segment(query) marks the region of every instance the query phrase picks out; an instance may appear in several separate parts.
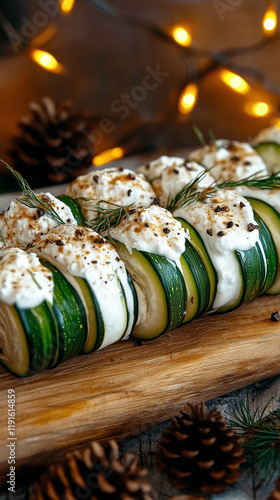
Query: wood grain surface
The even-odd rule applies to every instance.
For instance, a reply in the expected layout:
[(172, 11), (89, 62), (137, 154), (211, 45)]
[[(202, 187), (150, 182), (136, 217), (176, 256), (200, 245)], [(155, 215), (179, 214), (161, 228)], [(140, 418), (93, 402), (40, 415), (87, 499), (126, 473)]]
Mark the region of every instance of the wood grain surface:
[(207, 400), (280, 373), (280, 323), (270, 321), (271, 313), (280, 309), (280, 297), (260, 297), (251, 303), (223, 316), (212, 314), (201, 318), (153, 341), (137, 345), (133, 339), (119, 343), (87, 356), (80, 356), (56, 368), (26, 379), (18, 379), (2, 369), (0, 376), (1, 385), (0, 394), (0, 471), (3, 475), (8, 469), (7, 426), (7, 390), (12, 387), (16, 393), (16, 452), (17, 468), (58, 460), (65, 452), (93, 439), (105, 440), (112, 437), (120, 439), (130, 435), (135, 435), (156, 424), (170, 418), (180, 410), (184, 402)]

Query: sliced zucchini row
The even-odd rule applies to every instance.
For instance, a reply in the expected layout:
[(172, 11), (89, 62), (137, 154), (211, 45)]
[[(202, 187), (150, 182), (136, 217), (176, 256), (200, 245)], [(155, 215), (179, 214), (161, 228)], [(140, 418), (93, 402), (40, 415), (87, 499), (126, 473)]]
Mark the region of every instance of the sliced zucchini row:
[(262, 158), (268, 169), (269, 173), (274, 173), (280, 171), (280, 145), (274, 142), (262, 142), (255, 146), (255, 149), (257, 152)]
[(59, 336), (58, 329), (51, 305), (45, 301), (37, 307), (29, 309), (23, 309), (1, 302), (0, 307), (0, 360), (10, 371), (16, 375), (23, 376), (31, 375), (37, 372), (47, 369), (57, 363), (59, 347)]
[[(280, 214), (271, 206), (265, 202), (258, 199), (247, 197), (248, 200), (253, 208), (253, 209), (262, 220), (269, 231), (272, 238), (277, 255), (277, 269), (273, 283), (266, 291), (267, 294), (279, 294), (280, 292), (280, 231)], [(275, 259), (275, 254), (272, 247), (271, 259)]]
[(262, 248), (264, 252), (264, 262), (266, 266), (266, 277), (263, 288), (261, 294), (267, 293), (267, 291), (273, 284), (276, 276), (278, 264), (277, 252), (271, 234), (266, 225), (256, 212), (254, 212), (254, 218), (257, 223), (259, 227), (259, 233), (260, 241)]
[(255, 246), (250, 249), (246, 251), (237, 251), (235, 252), (241, 266), (243, 277), (243, 294), (242, 299), (240, 305), (248, 303), (261, 294), (265, 283), (266, 277), (266, 265), (264, 261), (264, 253), (261, 247), (261, 243), (257, 242)]
[(77, 225), (82, 226), (85, 224), (84, 218), (81, 209), (80, 205), (76, 199), (72, 198), (68, 195), (62, 194), (57, 197), (57, 198), (70, 208), (71, 212), (77, 223)]
[(183, 276), (176, 264), (169, 261), (164, 257), (146, 252), (141, 252), (133, 249), (131, 255), (128, 251), (124, 244), (114, 240), (114, 243), (118, 252), (134, 282), (135, 287), (138, 299), (139, 308), (138, 321), (132, 332), (133, 336), (142, 339), (153, 339), (159, 336), (165, 332), (173, 330), (182, 324), (186, 311), (187, 294)]

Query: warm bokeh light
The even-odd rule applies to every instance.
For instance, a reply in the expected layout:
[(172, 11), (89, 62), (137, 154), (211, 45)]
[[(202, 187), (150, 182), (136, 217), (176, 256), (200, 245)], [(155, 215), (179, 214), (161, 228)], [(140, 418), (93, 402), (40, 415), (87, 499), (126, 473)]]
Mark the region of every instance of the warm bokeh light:
[(256, 102), (254, 103), (247, 103), (245, 107), (246, 112), (251, 115), (254, 116), (259, 117), (263, 117), (270, 113), (271, 111), (271, 107), (268, 103), (264, 102)]
[(280, 117), (276, 117), (272, 120), (271, 125), (274, 126), (276, 128), (280, 129)]
[(223, 82), (237, 92), (241, 93), (245, 93), (249, 91), (250, 87), (249, 85), (243, 78), (236, 74), (226, 69), (225, 69), (223, 70), (222, 70), (220, 75)]
[(192, 83), (192, 84), (187, 85), (183, 90), (179, 99), (179, 111), (183, 114), (187, 114), (191, 112), (195, 105), (197, 100), (198, 88), (196, 84)]
[(65, 72), (65, 68), (49, 53), (38, 49), (31, 49), (28, 53), (32, 60), (42, 67), (46, 70), (50, 72), (56, 73), (60, 73), (60, 74)]
[(263, 31), (266, 36), (272, 36), (274, 33), (276, 29), (277, 25), (277, 17), (276, 12), (274, 7), (273, 6), (268, 8), (264, 16), (263, 21)]
[(72, 10), (74, 6), (75, 2), (75, 0), (60, 0), (59, 5), (60, 3), (60, 7), (61, 13), (66, 15), (70, 13)]
[(93, 165), (96, 166), (100, 166), (109, 162), (115, 160), (122, 158), (124, 155), (124, 149), (120, 147), (116, 147), (111, 149), (110, 149), (103, 152), (93, 158)]
[(186, 29), (180, 26), (175, 26), (172, 31), (172, 35), (174, 39), (177, 43), (181, 45), (186, 46), (190, 45), (191, 41), (191, 37), (189, 33), (186, 30)]

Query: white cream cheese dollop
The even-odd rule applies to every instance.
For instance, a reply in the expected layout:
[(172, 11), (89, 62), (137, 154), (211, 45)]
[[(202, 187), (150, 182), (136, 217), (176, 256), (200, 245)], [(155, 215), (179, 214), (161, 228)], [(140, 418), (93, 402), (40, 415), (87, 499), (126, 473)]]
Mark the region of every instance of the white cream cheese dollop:
[[(96, 203), (101, 200), (105, 200), (109, 202), (124, 205), (134, 204), (135, 207), (143, 206), (147, 207), (156, 201), (156, 196), (152, 187), (142, 174), (138, 174), (131, 170), (120, 167), (121, 168), (111, 168), (98, 171), (77, 177), (67, 188), (66, 194), (74, 198), (85, 198), (92, 201), (88, 201), (79, 200), (81, 205), (84, 216), (87, 221), (93, 220), (97, 214), (91, 209), (91, 205)], [(106, 206), (106, 203), (101, 206)]]
[(240, 193), (240, 194), (246, 198), (253, 198), (261, 200), (272, 206), (274, 209), (280, 213), (280, 189), (273, 189), (271, 190), (254, 188), (250, 188), (246, 186), (240, 186), (236, 188)]
[(221, 182), (229, 179), (239, 180), (249, 176), (258, 174), (267, 175), (267, 169), (265, 164), (261, 158), (251, 145), (244, 143), (222, 139), (214, 141), (210, 144), (191, 153), (188, 159), (196, 161), (204, 166), (207, 170), (211, 169), (211, 175)]
[(185, 162), (181, 165), (171, 166), (164, 169), (158, 179), (154, 181), (153, 186), (156, 194), (159, 200), (159, 204), (162, 206), (167, 206), (168, 200), (174, 198), (176, 194), (200, 174), (205, 173), (197, 182), (197, 187), (200, 188), (207, 187), (214, 183), (215, 179), (206, 171), (204, 167), (193, 161), (189, 162)]
[(131, 210), (128, 218), (122, 220), (120, 224), (115, 228), (110, 228), (110, 234), (112, 238), (124, 244), (131, 254), (133, 248), (139, 251), (145, 251), (166, 257), (169, 261), (175, 261), (180, 269), (179, 258), (185, 250), (185, 242), (186, 234), (180, 222), (176, 221), (170, 212), (163, 208), (153, 204), (151, 207)]
[[(50, 218), (43, 209), (29, 208), (17, 200), (13, 200), (8, 209), (0, 214), (0, 228), (7, 245), (12, 246), (16, 246), (20, 248), (26, 248), (28, 245), (33, 243), (41, 234), (45, 234), (48, 230), (58, 225), (57, 221)], [(65, 223), (75, 225), (76, 222), (69, 207), (50, 193), (41, 193), (36, 196), (51, 206)]]
[(43, 266), (35, 253), (28, 253), (18, 248), (6, 247), (0, 255), (0, 300), (9, 305), (15, 305), (21, 309), (28, 309), (37, 307), (45, 300), (52, 304), (53, 300), (53, 291), (54, 285), (51, 271)]
[(197, 202), (186, 207), (178, 209), (174, 212), (174, 216), (184, 219), (196, 229), (201, 237), (215, 269), (217, 273), (218, 279), (217, 290), (213, 305), (214, 309), (233, 303), (238, 299), (242, 283), (238, 263), (234, 253), (236, 250), (245, 251), (253, 247), (259, 239), (259, 229), (255, 221), (252, 208), (248, 201), (235, 190), (218, 190), (214, 197), (208, 199), (204, 202)]
[(181, 165), (186, 161), (184, 158), (178, 157), (174, 157), (163, 155), (158, 158), (137, 168), (136, 172), (144, 174), (149, 181), (153, 181), (155, 178), (159, 177), (164, 170), (169, 167), (173, 167)]
[(38, 256), (48, 259), (63, 272), (67, 278), (72, 276), (84, 278), (96, 296), (105, 326), (105, 336), (101, 347), (114, 343), (122, 337), (124, 326), (127, 320), (124, 304), (124, 299), (120, 281), (126, 296), (130, 319), (126, 330), (125, 339), (129, 335), (133, 321), (133, 297), (127, 279), (127, 274), (123, 263), (111, 243), (92, 230), (84, 227), (66, 225), (54, 228), (37, 240), (32, 251), (36, 252)]

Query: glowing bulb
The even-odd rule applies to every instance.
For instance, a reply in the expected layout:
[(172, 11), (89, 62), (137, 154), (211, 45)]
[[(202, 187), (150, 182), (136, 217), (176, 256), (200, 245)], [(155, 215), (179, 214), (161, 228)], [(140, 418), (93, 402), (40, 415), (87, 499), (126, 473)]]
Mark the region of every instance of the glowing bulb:
[(172, 35), (174, 39), (177, 43), (181, 45), (186, 46), (190, 45), (191, 41), (191, 37), (189, 33), (182, 27), (180, 26), (178, 26), (172, 29)]
[(183, 90), (179, 99), (179, 111), (183, 114), (187, 114), (191, 112), (195, 105), (197, 100), (197, 96), (198, 90), (197, 85), (192, 83), (192, 84), (187, 85)]
[(241, 93), (245, 93), (249, 91), (250, 87), (249, 85), (243, 78), (236, 74), (232, 72), (225, 69), (221, 71), (221, 77), (222, 81), (228, 85), (230, 87), (237, 92)]
[(246, 105), (245, 110), (246, 108), (247, 113), (253, 116), (260, 117), (266, 116), (271, 110), (271, 108), (268, 103), (262, 102), (257, 102), (252, 104), (252, 103)]
[(38, 49), (31, 49), (29, 52), (31, 59), (46, 70), (55, 73), (61, 73), (65, 72), (65, 70), (63, 66), (49, 53)]
[(263, 30), (264, 34), (268, 36), (272, 36), (274, 33), (276, 29), (277, 25), (277, 17), (275, 9), (273, 6), (272, 6), (267, 9), (267, 10), (264, 16), (263, 21)]
[(120, 147), (117, 147), (110, 149), (103, 152), (93, 158), (93, 165), (96, 166), (100, 166), (114, 160), (122, 158), (124, 155), (124, 149)]
[(60, 9), (62, 14), (68, 15), (72, 10), (74, 6), (75, 2), (75, 0), (60, 0), (59, 5), (60, 3)]

